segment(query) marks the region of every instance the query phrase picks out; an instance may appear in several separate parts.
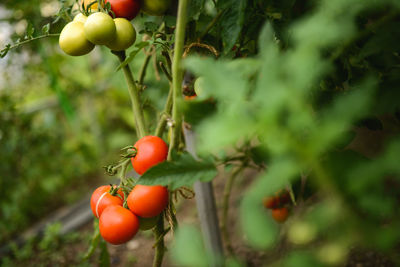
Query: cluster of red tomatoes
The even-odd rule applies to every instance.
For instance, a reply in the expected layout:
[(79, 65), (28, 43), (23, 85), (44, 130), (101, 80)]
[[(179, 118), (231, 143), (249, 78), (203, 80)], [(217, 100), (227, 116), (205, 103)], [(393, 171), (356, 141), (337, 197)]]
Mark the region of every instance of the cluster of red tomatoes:
[[(113, 17), (108, 14), (101, 12), (96, 12), (92, 13), (88, 16), (80, 13), (74, 17), (73, 21), (68, 23), (61, 32), (59, 40), (60, 48), (67, 54), (73, 56), (79, 56), (87, 54), (94, 49), (95, 45), (104, 45), (114, 51), (122, 51), (133, 45), (136, 39), (136, 32), (130, 21), (135, 18), (141, 9), (151, 15), (163, 15), (169, 4), (169, 0), (148, 0), (144, 1), (136, 0), (105, 0), (105, 2), (110, 4)], [(83, 6), (92, 10), (97, 9), (97, 0), (83, 0)]]
[(263, 200), (263, 204), (265, 208), (270, 209), (271, 209), (271, 215), (276, 222), (281, 223), (285, 222), (288, 217), (289, 213), (288, 206), (290, 205), (291, 201), (290, 195), (288, 191), (286, 190), (282, 190), (284, 191), (280, 191), (274, 196), (265, 197)]
[[(97, 188), (93, 193), (91, 199), (91, 209), (93, 213), (99, 220), (99, 227), (101, 236), (108, 242), (112, 244), (121, 244), (127, 242), (137, 233), (139, 229), (146, 230), (153, 228), (157, 222), (162, 211), (167, 207), (169, 196), (167, 188), (159, 185), (154, 186), (136, 185), (126, 197), (119, 187), (107, 185)], [(167, 158), (168, 148), (166, 144), (161, 138), (154, 136), (146, 136), (138, 141), (134, 146), (136, 150), (136, 156), (132, 158), (132, 163), (133, 167), (137, 173), (142, 174), (148, 169), (157, 164), (163, 161)]]

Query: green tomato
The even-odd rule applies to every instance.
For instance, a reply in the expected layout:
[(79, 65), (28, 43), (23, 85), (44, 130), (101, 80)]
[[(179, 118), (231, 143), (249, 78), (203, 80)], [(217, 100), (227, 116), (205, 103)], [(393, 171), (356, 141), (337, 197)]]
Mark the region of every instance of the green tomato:
[(142, 11), (150, 15), (157, 16), (162, 16), (166, 11), (170, 5), (170, 0), (142, 0), (142, 8), (141, 6)]
[(204, 86), (204, 77), (199, 77), (195, 80), (194, 85), (194, 90), (197, 96), (200, 96), (204, 94), (203, 88)]
[(128, 48), (135, 42), (136, 38), (136, 32), (133, 26), (127, 19), (123, 18), (116, 18), (114, 20), (116, 28), (116, 36), (114, 40), (107, 45), (108, 48), (115, 51), (120, 51), (124, 50)]
[(110, 15), (101, 12), (97, 12), (90, 15), (87, 19), (84, 25), (84, 31), (87, 39), (93, 43), (97, 45), (104, 45), (108, 44), (114, 40), (116, 35), (116, 27), (114, 21)]
[(139, 229), (143, 231), (149, 230), (153, 228), (156, 225), (158, 218), (159, 220), (159, 216), (155, 216), (155, 217), (148, 218), (138, 217), (139, 219)]
[(77, 14), (74, 18), (73, 21), (78, 21), (83, 23), (84, 24), (86, 22), (87, 18), (87, 16), (81, 13)]
[(93, 44), (86, 39), (84, 32), (84, 23), (77, 21), (72, 21), (65, 26), (61, 32), (59, 39), (59, 44), (61, 49), (67, 54), (73, 56), (79, 56), (84, 55), (90, 52), (94, 48), (94, 44)]

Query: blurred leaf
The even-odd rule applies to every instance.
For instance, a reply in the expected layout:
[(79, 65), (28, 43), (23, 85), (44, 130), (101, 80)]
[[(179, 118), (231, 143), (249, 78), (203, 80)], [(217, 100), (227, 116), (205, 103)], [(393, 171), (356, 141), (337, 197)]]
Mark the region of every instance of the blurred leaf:
[(165, 161), (151, 168), (141, 176), (138, 182), (139, 184), (150, 185), (160, 185), (169, 186), (170, 190), (174, 190), (182, 186), (189, 186), (198, 181), (206, 182), (212, 180), (216, 176), (217, 172), (214, 164), (211, 159), (203, 159), (199, 161), (194, 160), (189, 154), (186, 153), (181, 155), (172, 161)]
[(110, 265), (110, 256), (107, 247), (107, 243), (102, 239), (100, 239), (100, 249), (99, 262), (99, 266), (102, 267), (109, 267)]
[(206, 252), (204, 247), (202, 238), (199, 231), (193, 226), (185, 225), (179, 227), (177, 233), (176, 233), (174, 242), (172, 246), (171, 251), (172, 256), (177, 263), (183, 266), (192, 266), (194, 267), (209, 266), (208, 256)]
[(203, 10), (203, 5), (204, 7), (205, 0), (191, 0), (190, 2), (189, 0), (188, 14), (188, 18), (189, 20), (193, 19), (194, 20), (198, 20), (200, 14)]

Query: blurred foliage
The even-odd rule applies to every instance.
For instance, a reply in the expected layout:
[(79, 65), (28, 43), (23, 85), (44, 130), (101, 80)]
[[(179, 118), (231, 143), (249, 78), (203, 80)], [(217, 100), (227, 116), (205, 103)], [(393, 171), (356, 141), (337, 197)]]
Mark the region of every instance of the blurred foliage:
[[(186, 65), (196, 76), (203, 77), (202, 93), (196, 100), (186, 103), (185, 114), (195, 123), (194, 128), (198, 136), (198, 150), (201, 155), (219, 154), (227, 148), (240, 147), (245, 141), (253, 143), (258, 152), (250, 158), (256, 165), (265, 164), (268, 168), (260, 174), (242, 198), (240, 217), (247, 243), (257, 249), (271, 251), (281, 242), (297, 243), (278, 258), (267, 260), (280, 266), (319, 266), (344, 264), (351, 247), (357, 246), (384, 252), (390, 261), (399, 263), (398, 245), (400, 217), (398, 213), (400, 185), (399, 146), (400, 122), (396, 113), (400, 110), (399, 37), (400, 4), (395, 1), (295, 1), (229, 1), (218, 1), (217, 10), (224, 10), (225, 6), (234, 7), (225, 12), (217, 27), (203, 39), (225, 53), (219, 60), (192, 56), (186, 60)], [(295, 192), (299, 202), (292, 210), (292, 218), (279, 228), (261, 205), (263, 197), (270, 195), (289, 184), (297, 184), (302, 176), (314, 187), (312, 197), (319, 199), (316, 205), (301, 201), (310, 197)], [(177, 236), (174, 254), (183, 265), (197, 266), (186, 259), (190, 249), (179, 244), (189, 235), (182, 229), (183, 234)], [(202, 109), (205, 115), (199, 119), (190, 114)], [(208, 105), (211, 98), (217, 107)], [(372, 132), (380, 134), (369, 138)]]

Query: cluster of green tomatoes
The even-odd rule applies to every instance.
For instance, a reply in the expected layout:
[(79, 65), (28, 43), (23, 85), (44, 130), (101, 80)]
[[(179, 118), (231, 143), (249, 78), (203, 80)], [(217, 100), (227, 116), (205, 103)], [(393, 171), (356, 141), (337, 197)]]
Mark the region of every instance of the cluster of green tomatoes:
[[(136, 31), (130, 21), (138, 14), (140, 10), (150, 15), (160, 16), (169, 8), (169, 0), (105, 0), (103, 4), (110, 4), (111, 8), (110, 14), (100, 11), (96, 11), (88, 16), (81, 13), (75, 16), (73, 20), (66, 25), (61, 32), (59, 40), (60, 48), (67, 54), (73, 56), (81, 56), (87, 54), (94, 49), (95, 45), (104, 45), (114, 51), (123, 51), (133, 45), (136, 39)], [(98, 7), (97, 1), (91, 2), (84, 0), (82, 5), (88, 12)]]

